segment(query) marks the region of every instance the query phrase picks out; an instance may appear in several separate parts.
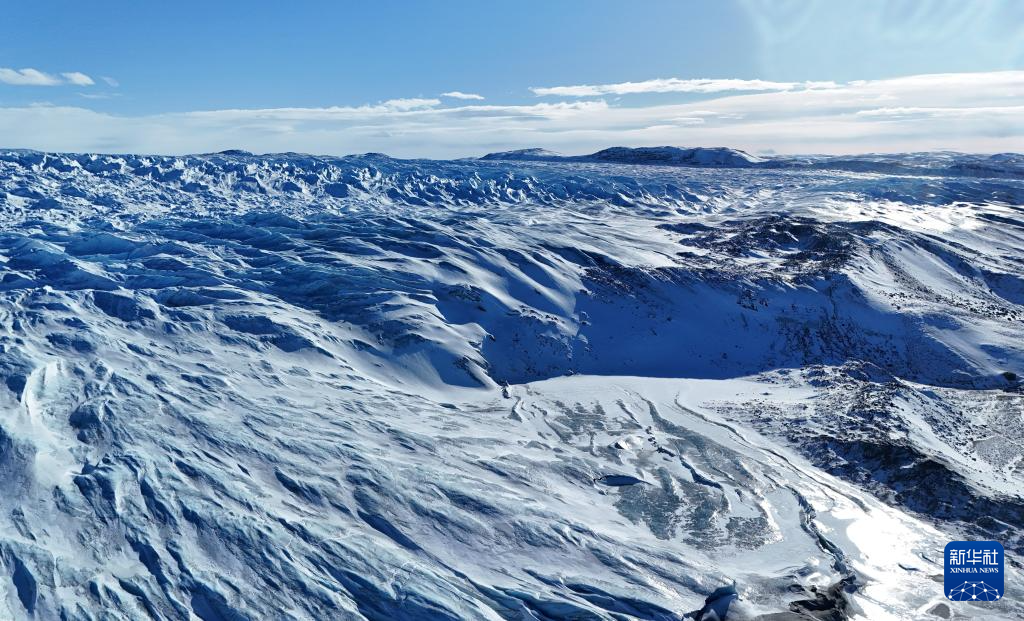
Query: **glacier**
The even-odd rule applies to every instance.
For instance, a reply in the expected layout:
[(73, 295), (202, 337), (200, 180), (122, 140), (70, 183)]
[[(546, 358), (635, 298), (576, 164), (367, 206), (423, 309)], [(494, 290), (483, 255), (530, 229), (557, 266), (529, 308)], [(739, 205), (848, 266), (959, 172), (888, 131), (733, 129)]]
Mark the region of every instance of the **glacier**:
[[(1024, 536), (1024, 156), (939, 153), (852, 156), (758, 157), (727, 149), (615, 149), (573, 158), (534, 149), (455, 161), (399, 160), (380, 154), (334, 157), (235, 151), (183, 157), (0, 152), (0, 619), (423, 620), (427, 619), (554, 620), (1022, 618), (1024, 601), (1019, 561)], [(964, 539), (997, 539), (1007, 548), (1007, 592), (999, 602), (947, 602), (941, 588), (944, 543)]]

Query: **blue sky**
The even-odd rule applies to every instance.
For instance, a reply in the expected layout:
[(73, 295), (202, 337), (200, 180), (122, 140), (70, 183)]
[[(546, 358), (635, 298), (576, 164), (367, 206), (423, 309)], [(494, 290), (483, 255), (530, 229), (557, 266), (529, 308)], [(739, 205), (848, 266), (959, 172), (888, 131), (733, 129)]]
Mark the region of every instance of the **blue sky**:
[[(951, 148), (974, 151), (1020, 150), (1024, 121), (1019, 102), (1024, 98), (1024, 3), (1009, 1), (800, 2), (772, 1), (660, 2), (563, 1), (475, 2), (449, 0), (441, 2), (75, 2), (17, 3), (4, 7), (0, 31), (0, 141), (4, 146), (64, 150), (180, 152), (237, 147), (259, 151), (290, 150), (335, 153), (377, 150), (403, 156), (459, 157), (499, 148), (538, 146), (575, 153), (613, 144), (722, 144), (756, 151), (837, 152)], [(907, 82), (910, 77), (936, 74), (946, 78)]]

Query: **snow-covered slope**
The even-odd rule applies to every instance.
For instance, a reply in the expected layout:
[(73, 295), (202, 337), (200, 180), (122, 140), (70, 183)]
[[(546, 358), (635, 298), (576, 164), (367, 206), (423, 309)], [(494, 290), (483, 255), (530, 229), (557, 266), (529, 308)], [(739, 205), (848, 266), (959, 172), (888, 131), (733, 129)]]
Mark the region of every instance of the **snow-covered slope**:
[(337, 158), (233, 152), (189, 157), (62, 155), (8, 150), (0, 158), (0, 619), (629, 619), (730, 618), (1015, 618), (1024, 614), (1019, 567), (1010, 562), (1007, 598), (991, 605), (944, 601), (941, 590), (942, 550), (948, 539), (997, 538), (1015, 555), (1023, 551), (1024, 331), (1024, 187), (1011, 156), (986, 176), (950, 173), (978, 162), (975, 156), (884, 158), (899, 174), (821, 168), (812, 157), (799, 167), (671, 167), (561, 160), (401, 161), (378, 154)]

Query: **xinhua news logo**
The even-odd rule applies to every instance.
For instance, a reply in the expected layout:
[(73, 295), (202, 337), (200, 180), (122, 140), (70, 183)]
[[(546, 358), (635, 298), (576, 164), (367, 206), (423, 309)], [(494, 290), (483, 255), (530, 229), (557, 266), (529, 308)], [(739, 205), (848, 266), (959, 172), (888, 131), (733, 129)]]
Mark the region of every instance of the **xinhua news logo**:
[(993, 541), (953, 541), (946, 545), (944, 554), (945, 560), (944, 586), (946, 597), (953, 601), (998, 601), (1004, 596), (1004, 548), (1000, 543)]

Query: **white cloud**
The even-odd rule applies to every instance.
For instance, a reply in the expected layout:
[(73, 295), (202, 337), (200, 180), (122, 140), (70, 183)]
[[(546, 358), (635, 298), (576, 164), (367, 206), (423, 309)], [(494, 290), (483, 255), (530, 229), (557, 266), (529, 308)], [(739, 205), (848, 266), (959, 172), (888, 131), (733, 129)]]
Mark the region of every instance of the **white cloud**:
[(771, 149), (780, 153), (842, 153), (952, 149), (977, 152), (1020, 151), (1024, 140), (1024, 71), (918, 76), (842, 84), (835, 87), (735, 93), (695, 102), (639, 106), (616, 105), (603, 100), (578, 99), (515, 105), (486, 105), (473, 102), (444, 106), (436, 99), (397, 99), (366, 106), (216, 110), (137, 116), (112, 115), (77, 107), (34, 107), (0, 108), (0, 146), (58, 151), (182, 153), (241, 148), (256, 152), (295, 151), (338, 154), (379, 151), (400, 157), (461, 157), (510, 148), (541, 147), (567, 153), (582, 153), (613, 145), (729, 146), (756, 152)]
[(463, 100), (483, 100), (486, 99), (482, 96), (477, 94), (461, 92), (462, 91), (451, 91), (440, 94), (442, 97), (458, 99)]
[(1020, 117), (1024, 117), (1024, 106), (985, 106), (977, 107), (889, 107), (856, 111), (856, 116), (863, 117), (896, 119), (919, 118), (948, 118), (978, 116), (997, 116), (1004, 115)]
[(65, 72), (58, 75), (51, 74), (31, 68), (13, 69), (0, 67), (0, 83), (19, 86), (55, 86), (65, 84), (80, 86), (89, 86), (95, 83), (91, 77), (81, 72)]
[(96, 83), (94, 81), (90, 76), (80, 72), (66, 72), (61, 74), (68, 83), (79, 86), (90, 86)]
[(583, 111), (594, 111), (608, 109), (604, 101), (591, 101), (544, 103), (528, 105), (466, 105), (442, 108), (435, 107), (441, 102), (434, 100), (410, 99), (390, 100), (374, 105), (315, 108), (228, 109), (190, 112), (173, 115), (159, 115), (163, 117), (176, 116), (226, 123), (251, 121), (301, 123), (332, 123), (373, 122), (390, 123), (397, 126), (406, 123), (424, 124), (439, 123), (443, 119), (523, 119), (532, 120), (565, 118)]
[(104, 82), (109, 86), (115, 88), (119, 86), (119, 82), (115, 79), (111, 77), (107, 76), (102, 76), (101, 79)]
[(760, 80), (726, 79), (687, 79), (669, 78), (643, 81), (596, 85), (583, 85), (544, 87), (530, 87), (531, 92), (539, 96), (584, 97), (649, 93), (716, 93), (732, 91), (787, 91), (797, 89), (809, 89), (832, 88), (838, 86), (833, 82), (779, 82)]
[(11, 85), (46, 86), (51, 86), (61, 84), (60, 78), (31, 68), (26, 68), (19, 70), (7, 68), (0, 68), (0, 82)]
[(87, 93), (81, 92), (77, 94), (82, 98), (96, 100), (101, 100), (114, 98), (120, 96), (120, 93), (102, 92), (95, 92)]
[(433, 107), (441, 104), (440, 100), (431, 98), (403, 98), (387, 100), (381, 104), (385, 108), (397, 110), (410, 110)]
[(705, 123), (704, 117), (691, 115), (686, 117), (678, 117), (667, 119), (672, 125), (669, 126), (682, 125), (700, 125)]

